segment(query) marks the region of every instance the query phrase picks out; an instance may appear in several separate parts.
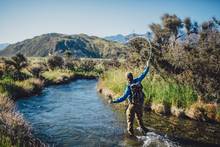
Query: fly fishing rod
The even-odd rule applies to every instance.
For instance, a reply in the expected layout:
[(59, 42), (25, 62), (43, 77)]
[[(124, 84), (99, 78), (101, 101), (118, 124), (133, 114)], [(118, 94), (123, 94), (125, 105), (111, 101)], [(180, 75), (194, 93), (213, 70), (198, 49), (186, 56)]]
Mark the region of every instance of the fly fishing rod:
[(140, 36), (136, 36), (134, 37), (133, 37), (127, 41), (127, 43), (131, 42), (131, 41), (139, 38), (143, 39), (149, 44), (148, 49), (148, 56), (149, 54), (147, 62), (148, 66), (149, 64), (149, 63), (152, 57), (152, 45), (150, 39), (148, 37)]

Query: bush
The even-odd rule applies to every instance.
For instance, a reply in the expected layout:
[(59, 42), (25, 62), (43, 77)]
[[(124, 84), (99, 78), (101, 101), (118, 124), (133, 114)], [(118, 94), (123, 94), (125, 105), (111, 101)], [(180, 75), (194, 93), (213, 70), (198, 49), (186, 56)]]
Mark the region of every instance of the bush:
[(60, 56), (59, 56), (53, 55), (55, 56), (50, 56), (47, 61), (47, 64), (50, 70), (51, 68), (52, 70), (56, 68), (62, 68), (62, 67), (64, 63), (64, 61), (62, 57)]
[(34, 64), (30, 66), (26, 69), (36, 78), (40, 78), (41, 73), (46, 70), (45, 67), (41, 66), (43, 65), (38, 64)]
[(75, 69), (79, 72), (92, 71), (96, 68), (95, 67), (96, 63), (94, 61), (90, 60), (81, 60), (77, 62), (76, 63), (77, 69)]
[(14, 56), (10, 58), (2, 58), (0, 62), (1, 66), (0, 66), (2, 71), (3, 71), (2, 77), (3, 76), (4, 78), (4, 75), (9, 75), (15, 79), (16, 80), (23, 80), (28, 78), (28, 75), (24, 73), (21, 72), (21, 69), (25, 68), (28, 65), (26, 57), (22, 54), (19, 53)]
[(72, 56), (73, 58), (73, 56), (72, 52), (68, 50), (69, 51), (65, 51), (64, 56), (68, 59), (70, 59)]
[(64, 66), (65, 68), (70, 70), (74, 70), (75, 66), (75, 65), (72, 60), (68, 59), (65, 59)]
[(149, 44), (146, 39), (145, 39), (141, 37), (136, 37), (138, 38), (133, 39), (128, 42), (128, 46), (129, 45), (131, 50), (131, 54), (129, 55), (128, 60), (127, 58), (129, 64), (127, 64), (127, 66), (132, 67), (139, 67), (144, 64), (145, 64), (147, 60), (149, 55), (148, 56), (149, 50), (148, 52)]
[(27, 66), (27, 60), (25, 56), (23, 54), (19, 53), (15, 55), (16, 56), (11, 57), (12, 65), (14, 65), (15, 69), (17, 69), (17, 71), (19, 71), (23, 68)]
[(0, 61), (0, 68), (2, 75), (1, 73), (1, 77), (4, 77), (4, 75), (12, 75), (15, 73), (13, 72), (17, 72), (16, 71), (13, 65), (9, 63), (11, 63), (11, 61), (9, 59), (5, 58), (1, 58)]

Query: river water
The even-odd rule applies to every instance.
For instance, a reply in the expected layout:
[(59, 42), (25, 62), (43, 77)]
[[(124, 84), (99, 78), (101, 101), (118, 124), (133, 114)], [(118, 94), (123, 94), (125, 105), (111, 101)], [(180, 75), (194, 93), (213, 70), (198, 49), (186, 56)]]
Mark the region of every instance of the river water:
[(29, 122), (33, 129), (34, 134), (43, 141), (53, 146), (65, 147), (82, 146), (89, 146), (93, 147), (100, 146), (210, 146), (210, 145), (214, 146), (220, 145), (220, 125), (216, 124), (202, 123), (189, 120), (180, 120), (173, 117), (164, 117), (156, 115), (152, 113), (145, 113), (145, 124), (150, 127), (151, 131), (144, 136), (136, 131), (138, 139), (129, 139), (126, 135), (126, 125), (125, 114), (114, 110), (106, 101), (105, 102), (96, 91), (97, 80), (77, 80), (68, 84), (52, 86), (44, 89), (40, 95), (25, 99), (21, 99), (17, 101), (17, 108), (23, 115), (25, 119)]

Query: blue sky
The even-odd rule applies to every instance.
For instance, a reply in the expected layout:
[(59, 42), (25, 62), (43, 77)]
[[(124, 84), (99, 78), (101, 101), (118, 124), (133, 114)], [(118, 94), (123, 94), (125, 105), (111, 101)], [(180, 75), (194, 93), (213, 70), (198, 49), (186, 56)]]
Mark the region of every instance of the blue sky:
[(213, 15), (220, 19), (220, 0), (146, 0), (0, 0), (0, 43), (9, 42), (7, 43), (12, 43), (46, 33), (53, 32), (68, 34), (72, 34), (85, 33), (91, 35), (102, 36), (100, 37), (117, 34), (128, 34), (133, 32), (138, 33), (145, 33), (148, 29), (148, 25), (154, 22), (160, 22), (160, 17), (165, 13), (176, 14), (181, 18), (189, 16), (194, 20), (201, 22), (210, 19)]

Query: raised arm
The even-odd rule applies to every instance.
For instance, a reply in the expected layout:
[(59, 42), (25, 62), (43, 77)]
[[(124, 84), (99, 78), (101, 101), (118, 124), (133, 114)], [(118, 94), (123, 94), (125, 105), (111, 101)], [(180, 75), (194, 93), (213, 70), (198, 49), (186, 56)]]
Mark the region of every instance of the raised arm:
[(124, 92), (123, 96), (120, 97), (113, 101), (111, 102), (114, 103), (118, 103), (122, 102), (127, 99), (127, 98), (130, 94), (130, 88), (129, 90), (128, 85)]
[(141, 82), (145, 77), (149, 71), (149, 65), (147, 68), (146, 66), (143, 72), (144, 73), (141, 73), (138, 77), (134, 79), (136, 82)]

